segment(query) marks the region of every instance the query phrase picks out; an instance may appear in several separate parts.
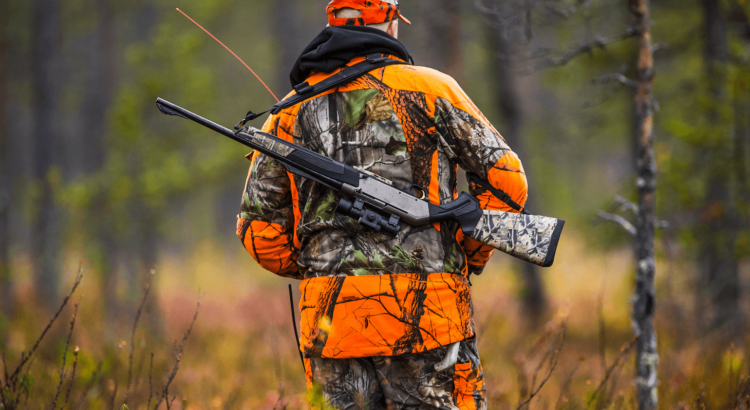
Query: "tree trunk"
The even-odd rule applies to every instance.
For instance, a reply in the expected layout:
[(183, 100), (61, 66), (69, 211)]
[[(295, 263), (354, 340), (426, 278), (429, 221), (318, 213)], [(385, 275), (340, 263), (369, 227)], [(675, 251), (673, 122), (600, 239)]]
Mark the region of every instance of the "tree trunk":
[[(522, 55), (525, 51), (525, 47), (521, 41), (514, 41), (509, 33), (516, 30), (505, 30), (502, 25), (505, 16), (492, 16), (498, 18), (489, 30), (490, 49), (495, 58), (490, 60), (492, 64), (494, 94), (507, 131), (502, 134), (510, 146), (519, 156), (522, 161), (528, 161), (530, 157), (523, 131), (525, 120), (525, 96), (518, 87), (520, 79), (515, 65), (511, 57), (515, 55)], [(531, 323), (538, 324), (547, 308), (547, 298), (541, 277), (541, 269), (537, 266), (529, 263), (519, 262), (518, 265), (521, 271), (523, 287), (521, 291), (521, 299), (523, 311)], [(535, 200), (533, 187), (529, 187), (530, 195), (526, 207), (532, 210), (537, 214), (543, 214), (539, 207), (539, 201)], [(525, 169), (529, 184), (533, 184), (534, 179), (530, 174), (530, 168), (527, 163)], [(521, 26), (514, 29), (522, 29)]]
[[(306, 45), (310, 43), (316, 34), (325, 27), (315, 28), (310, 31), (304, 29), (310, 26), (303, 14), (304, 6), (301, 2), (306, 0), (276, 0), (274, 4), (273, 16), (274, 20), (273, 29), (278, 41), (278, 53), (280, 57), (279, 65), (280, 69), (276, 81), (275, 94), (281, 99), (292, 90), (289, 78), (289, 73)], [(318, 9), (318, 14), (326, 11)], [(288, 28), (295, 27), (294, 31)]]
[(638, 147), (637, 170), (637, 186), (639, 197), (639, 206), (636, 225), (636, 256), (637, 268), (635, 294), (633, 300), (633, 327), (637, 337), (636, 350), (636, 381), (639, 410), (656, 409), (658, 400), (657, 393), (657, 367), (658, 363), (657, 342), (654, 326), (655, 300), (655, 252), (654, 248), (655, 228), (655, 211), (656, 165), (654, 156), (653, 115), (653, 55), (649, 17), (650, 7), (649, 0), (629, 0), (630, 8), (636, 20), (635, 26), (638, 31), (637, 91), (635, 97), (635, 110)]
[(59, 52), (59, 43), (60, 21), (59, 6), (56, 0), (33, 0), (32, 7), (33, 40), (31, 65), (33, 90), (32, 99), (34, 116), (33, 127), (34, 156), (33, 174), (34, 182), (40, 184), (41, 191), (36, 203), (38, 211), (33, 222), (32, 241), (32, 253), (34, 260), (34, 283), (37, 296), (42, 303), (50, 306), (54, 303), (59, 281), (59, 272), (58, 263), (60, 240), (60, 226), (57, 207), (54, 202), (51, 172), (55, 153), (60, 151), (55, 149), (56, 141), (60, 141), (58, 128), (55, 124), (55, 116), (57, 105), (57, 91), (61, 82), (56, 65)]
[(720, 2), (713, 0), (701, 0), (705, 18), (704, 31), (704, 55), (706, 67), (706, 77), (712, 99), (712, 103), (708, 111), (709, 124), (718, 135), (718, 143), (713, 143), (705, 150), (701, 157), (708, 158), (708, 187), (705, 223), (699, 229), (698, 268), (699, 272), (698, 291), (698, 312), (705, 311), (705, 305), (710, 304), (710, 328), (727, 331), (729, 336), (739, 335), (741, 320), (739, 268), (739, 261), (734, 251), (737, 234), (737, 228), (741, 222), (737, 220), (737, 213), (733, 206), (731, 194), (732, 167), (725, 165), (731, 163), (732, 138), (728, 131), (728, 127), (722, 126), (718, 107), (728, 104), (726, 66), (729, 57), (727, 23)]
[(14, 303), (14, 291), (10, 266), (10, 231), (9, 227), (10, 219), (9, 215), (10, 209), (10, 163), (11, 159), (8, 127), (7, 120), (7, 100), (8, 72), (7, 65), (8, 59), (8, 38), (7, 25), (9, 12), (8, 1), (1, 1), (0, 6), (0, 313), (11, 316)]
[(424, 9), (426, 20), (428, 24), (426, 28), (428, 41), (427, 48), (427, 60), (423, 64), (452, 76), (460, 84), (464, 84), (463, 46), (461, 36), (462, 29), (461, 24), (462, 2), (453, 0), (437, 0), (432, 2), (424, 2), (420, 4)]

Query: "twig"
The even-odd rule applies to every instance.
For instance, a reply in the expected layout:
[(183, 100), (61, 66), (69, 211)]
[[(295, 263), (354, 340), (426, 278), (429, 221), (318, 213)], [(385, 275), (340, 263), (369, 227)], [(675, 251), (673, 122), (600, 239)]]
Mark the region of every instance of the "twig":
[(73, 294), (81, 282), (82, 276), (82, 262), (79, 262), (79, 268), (72, 288), (68, 295), (65, 297), (60, 307), (35, 343), (29, 354), (22, 358), (21, 362), (10, 377), (5, 381), (5, 388), (10, 387), (10, 384), (14, 382), (16, 378), (24, 366), (33, 355), (46, 334), (59, 316)]
[(97, 380), (102, 374), (103, 362), (99, 361), (97, 365), (97, 369), (92, 375), (90, 379), (80, 397), (76, 405), (76, 410), (80, 408), (85, 400), (89, 392), (93, 386), (98, 380)]
[(603, 283), (598, 300), (597, 307), (597, 311), (599, 326), (599, 349), (600, 359), (602, 371), (606, 371), (607, 367), (606, 360), (606, 324), (603, 312), (603, 304), (604, 294), (605, 288)]
[(60, 378), (59, 383), (57, 387), (57, 391), (53, 401), (52, 406), (53, 410), (56, 409), (57, 401), (59, 397), (64, 381), (65, 375), (65, 370), (67, 355), (77, 316), (78, 309), (81, 302), (79, 299), (79, 303), (75, 304), (73, 317), (70, 323), (70, 328), (69, 333), (66, 340), (66, 344), (64, 350), (62, 364), (60, 372)]
[(619, 215), (607, 213), (601, 210), (597, 212), (597, 216), (603, 219), (617, 223), (621, 226), (628, 232), (632, 235), (635, 236), (637, 232), (636, 228), (631, 223), (621, 216)]
[(137, 327), (144, 307), (147, 300), (155, 273), (155, 269), (152, 269), (148, 280), (145, 286), (145, 290), (143, 298), (136, 313), (131, 334), (131, 342), (129, 356), (129, 360), (128, 375), (126, 393), (124, 401), (127, 403), (130, 394), (130, 390), (132, 382), (132, 375), (133, 359), (135, 347), (135, 340)]
[(580, 361), (576, 363), (576, 364), (572, 371), (568, 375), (565, 380), (560, 390), (560, 394), (556, 403), (555, 408), (556, 409), (560, 408), (560, 404), (572, 381), (573, 376), (577, 371), (580, 365)]
[(605, 376), (595, 391), (588, 400), (587, 405), (590, 405), (596, 397), (602, 388), (609, 379), (614, 370), (618, 367), (619, 362), (626, 356), (635, 345), (638, 340), (638, 337), (635, 337), (629, 344), (627, 347), (623, 348), (620, 354), (606, 372)]
[(4, 348), (0, 348), (0, 356), (2, 360), (4, 375), (4, 379), (0, 381), (0, 400), (2, 403), (4, 408), (8, 407), (6, 402), (5, 399), (4, 393), (3, 393), (5, 389), (1, 386), (5, 386), (5, 381), (3, 381), (8, 379), (8, 377), (7, 365), (6, 361)]
[[(549, 364), (550, 362), (549, 368), (547, 374), (538, 387), (530, 395), (527, 400), (526, 400), (519, 405), (516, 410), (519, 410), (532, 401), (541, 390), (548, 381), (556, 368), (560, 358), (565, 339), (567, 328), (567, 323), (563, 321), (562, 328), (560, 333), (560, 337), (559, 346), (553, 346), (552, 352), (554, 352), (550, 359)], [(533, 389), (533, 384), (531, 385), (532, 389)]]
[(635, 81), (626, 77), (626, 76), (620, 73), (616, 74), (611, 74), (602, 76), (595, 78), (592, 82), (597, 85), (606, 84), (610, 82), (615, 81), (632, 88), (637, 88), (639, 84)]
[(631, 211), (635, 213), (639, 212), (638, 211), (638, 205), (616, 194), (615, 199), (615, 205), (619, 205), (620, 207), (620, 211), (622, 212), (627, 211)]
[(114, 386), (114, 390), (111, 398), (110, 409), (110, 410), (114, 410), (115, 406), (115, 402), (119, 386), (118, 380), (116, 376), (116, 372), (115, 371)]
[(72, 389), (75, 377), (77, 365), (78, 356), (79, 352), (79, 348), (77, 345), (74, 352), (74, 358), (73, 367), (72, 371), (69, 385), (67, 390), (63, 407), (67, 406)]
[(152, 352), (150, 356), (149, 380), (149, 395), (147, 404), (146, 408), (147, 410), (150, 408), (150, 404), (153, 396), (153, 386), (152, 382), (153, 364), (154, 353)]
[(135, 381), (132, 390), (133, 392), (137, 392), (140, 386), (141, 381), (140, 375), (141, 375), (145, 360), (145, 356), (141, 354), (141, 358), (140, 360), (137, 368), (135, 372)]
[(536, 71), (552, 67), (560, 67), (565, 65), (578, 56), (582, 54), (589, 53), (596, 49), (603, 49), (614, 43), (628, 39), (638, 34), (636, 27), (628, 27), (625, 32), (615, 36), (609, 37), (595, 36), (593, 40), (580, 45), (557, 59), (548, 58), (536, 64), (535, 69)]
[(154, 409), (157, 409), (163, 400), (168, 400), (168, 390), (171, 383), (174, 379), (177, 373), (182, 356), (184, 348), (189, 337), (192, 331), (194, 325), (197, 319), (201, 303), (199, 298), (194, 316), (189, 327), (187, 331), (184, 335), (180, 346), (177, 350), (176, 355), (176, 361), (171, 373), (168, 379), (162, 394), (155, 406)]

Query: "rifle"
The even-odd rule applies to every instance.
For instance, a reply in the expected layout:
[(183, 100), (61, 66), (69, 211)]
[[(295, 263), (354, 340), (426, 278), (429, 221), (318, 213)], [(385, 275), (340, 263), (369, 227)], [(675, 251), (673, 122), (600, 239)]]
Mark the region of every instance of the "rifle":
[(393, 186), (392, 182), (375, 174), (357, 169), (249, 126), (235, 132), (158, 97), (156, 104), (162, 113), (181, 117), (195, 122), (276, 160), (291, 173), (314, 181), (340, 194), (341, 198), (336, 209), (336, 213), (356, 219), (360, 224), (377, 232), (381, 230), (393, 235), (397, 234), (402, 222), (414, 226), (419, 226), (446, 221), (457, 221), (465, 235), (522, 260), (544, 267), (552, 266), (559, 241), (565, 221), (549, 217), (494, 211), (483, 211), (478, 200), (464, 191), (455, 200), (445, 205), (436, 205)]

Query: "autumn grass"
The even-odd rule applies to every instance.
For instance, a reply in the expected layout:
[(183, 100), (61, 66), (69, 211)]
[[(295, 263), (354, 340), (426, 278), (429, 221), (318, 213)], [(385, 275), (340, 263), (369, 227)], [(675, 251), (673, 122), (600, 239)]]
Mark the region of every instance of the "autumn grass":
[[(289, 309), (287, 282), (260, 270), (242, 253), (226, 255), (217, 244), (206, 240), (184, 259), (163, 256), (152, 286), (131, 297), (121, 318), (109, 318), (97, 274), (85, 272), (79, 291), (86, 296), (80, 303), (76, 323), (68, 345), (74, 306), (66, 306), (25, 368), (20, 388), (28, 390), (28, 408), (49, 408), (58, 395), (57, 408), (118, 409), (125, 403), (130, 410), (153, 408), (160, 399), (160, 408), (185, 409), (307, 409), (304, 377), (300, 365)], [(482, 276), (473, 279), (476, 326), (490, 409), (586, 409), (635, 408), (632, 342), (628, 302), (632, 287), (632, 268), (628, 250), (591, 256), (584, 242), (572, 235), (562, 245), (557, 265), (545, 272), (545, 285), (550, 293), (550, 308), (541, 325), (531, 325), (524, 320), (515, 295), (521, 286), (514, 271), (519, 269), (498, 255)], [(697, 333), (691, 319), (690, 267), (661, 260), (659, 267), (657, 322), (659, 341), (659, 391), (661, 408), (720, 409), (746, 408), (750, 389), (747, 340), (724, 338), (721, 332)], [(29, 351), (51, 316), (34, 301), (34, 291), (23, 277), (19, 283), (19, 301), (14, 317), (3, 319), (2, 346), (10, 372), (17, 366), (22, 351)], [(186, 342), (182, 342), (195, 317), (199, 288), (202, 292), (200, 312)], [(145, 297), (156, 304), (154, 309), (143, 309)], [(60, 388), (60, 375), (65, 355), (64, 382)], [(74, 345), (81, 349), (72, 355)]]

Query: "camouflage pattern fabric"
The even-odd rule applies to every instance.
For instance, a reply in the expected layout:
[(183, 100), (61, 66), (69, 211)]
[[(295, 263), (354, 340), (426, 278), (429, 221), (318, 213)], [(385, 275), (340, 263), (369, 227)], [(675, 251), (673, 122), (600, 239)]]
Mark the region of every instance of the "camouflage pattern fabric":
[(307, 363), (311, 370), (308, 374), (309, 382), (320, 387), (327, 403), (337, 409), (356, 410), (486, 410), (484, 380), (475, 340), (460, 343), (458, 360), (456, 365), (440, 372), (435, 371), (434, 365), (442, 360), (448, 350), (448, 346), (421, 353), (396, 356), (346, 359), (312, 359)]
[[(301, 345), (306, 356), (338, 359), (420, 353), (473, 337), (474, 330), (468, 274), (480, 274), (495, 249), (464, 235), (455, 221), (416, 227), (403, 223), (396, 235), (364, 229), (356, 220), (335, 213), (340, 196), (310, 179), (291, 174), (276, 161), (257, 152), (249, 157), (252, 161), (237, 225), (237, 234), (250, 254), (262, 267), (281, 276), (301, 280)], [(459, 167), (489, 181), (523, 206), (528, 195), (522, 162), (451, 77), (427, 68), (403, 65), (380, 68), (342, 87), (271, 116), (263, 127), (263, 131), (361, 170), (389, 179), (397, 189), (411, 190), (414, 185), (423, 188), (432, 204), (446, 204), (456, 199), (457, 173)], [(478, 198), (483, 209), (511, 212), (511, 208), (478, 186), (470, 186), (470, 193)], [(316, 73), (307, 80), (312, 85), (333, 74)], [(352, 60), (349, 65), (357, 64), (362, 58)]]
[(541, 266), (545, 262), (551, 239), (560, 221), (554, 218), (530, 215), (525, 215), (494, 211), (486, 211), (473, 232), (471, 237), (514, 256), (520, 256), (524, 259)]

